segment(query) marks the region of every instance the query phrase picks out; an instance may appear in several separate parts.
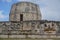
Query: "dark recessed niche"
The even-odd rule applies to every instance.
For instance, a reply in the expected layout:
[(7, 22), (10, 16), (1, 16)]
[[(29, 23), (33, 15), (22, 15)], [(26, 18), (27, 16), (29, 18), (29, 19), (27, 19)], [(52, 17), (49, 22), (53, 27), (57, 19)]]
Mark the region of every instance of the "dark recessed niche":
[(23, 14), (20, 14), (20, 21), (23, 21)]

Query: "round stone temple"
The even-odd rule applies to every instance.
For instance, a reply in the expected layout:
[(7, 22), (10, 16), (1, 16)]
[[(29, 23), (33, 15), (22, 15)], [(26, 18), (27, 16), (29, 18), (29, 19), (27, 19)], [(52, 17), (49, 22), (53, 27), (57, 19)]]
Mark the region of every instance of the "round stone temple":
[(41, 14), (40, 9), (38, 5), (30, 2), (18, 2), (20, 3), (13, 4), (11, 8), (10, 15), (9, 17), (11, 18), (8, 20), (13, 21), (23, 21), (36, 20), (41, 20)]

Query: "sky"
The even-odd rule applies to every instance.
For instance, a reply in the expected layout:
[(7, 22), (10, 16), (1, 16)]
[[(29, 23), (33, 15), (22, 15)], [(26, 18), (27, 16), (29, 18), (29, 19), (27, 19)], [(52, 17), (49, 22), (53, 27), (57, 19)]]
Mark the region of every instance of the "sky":
[(60, 21), (60, 0), (0, 0), (0, 21), (9, 21), (9, 16), (12, 4), (23, 1), (31, 2), (35, 3), (39, 5), (42, 16), (42, 20), (46, 20), (55, 21)]

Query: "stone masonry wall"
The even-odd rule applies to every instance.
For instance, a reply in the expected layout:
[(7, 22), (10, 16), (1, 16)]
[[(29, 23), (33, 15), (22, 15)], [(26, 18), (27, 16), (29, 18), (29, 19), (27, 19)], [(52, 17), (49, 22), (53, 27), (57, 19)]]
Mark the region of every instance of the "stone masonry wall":
[[(57, 24), (60, 24), (60, 23), (56, 23), (56, 22), (48, 22), (48, 21), (22, 21), (22, 22), (15, 22), (14, 20), (13, 22), (0, 22), (0, 37), (3, 37), (4, 38), (3, 36), (6, 36), (6, 39), (7, 37), (12, 37), (12, 38), (15, 38), (15, 35), (18, 38), (18, 36), (17, 35), (25, 35), (24, 39), (26, 37), (26, 35), (28, 35), (28, 37), (33, 37), (32, 35), (34, 35), (36, 37), (36, 35), (39, 35), (44, 37), (44, 34), (45, 36), (49, 36), (49, 37), (53, 35), (53, 36), (59, 36), (60, 35), (60, 32), (59, 31), (60, 28), (58, 28), (59, 26)], [(46, 30), (46, 29), (49, 29), (49, 30)], [(37, 36), (39, 38), (39, 36)], [(31, 35), (29, 36), (29, 35)], [(52, 28), (52, 29), (51, 28)], [(51, 30), (50, 30), (51, 29)], [(54, 29), (54, 30), (53, 29)], [(58, 34), (58, 35), (57, 35)]]

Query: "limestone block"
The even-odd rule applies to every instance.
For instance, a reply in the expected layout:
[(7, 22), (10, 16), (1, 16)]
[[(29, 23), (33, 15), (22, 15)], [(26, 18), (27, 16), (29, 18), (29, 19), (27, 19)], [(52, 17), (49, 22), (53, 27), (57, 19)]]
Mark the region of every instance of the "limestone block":
[(26, 36), (24, 35), (10, 35), (9, 38), (26, 38)]
[(0, 35), (0, 38), (8, 38), (8, 35)]

